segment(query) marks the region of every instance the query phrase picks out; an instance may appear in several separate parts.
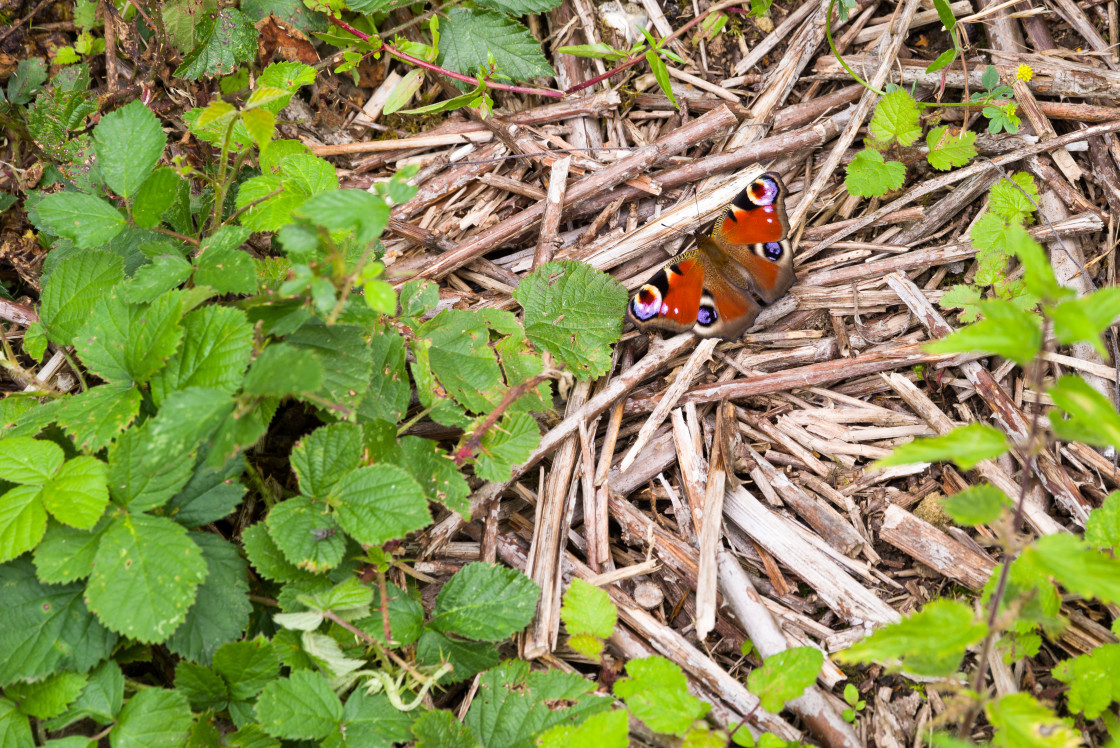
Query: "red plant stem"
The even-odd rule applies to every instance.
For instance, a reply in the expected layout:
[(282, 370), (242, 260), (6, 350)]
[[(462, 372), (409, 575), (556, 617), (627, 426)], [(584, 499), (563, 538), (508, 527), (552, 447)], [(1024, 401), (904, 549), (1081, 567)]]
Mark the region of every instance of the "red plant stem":
[[(401, 60), (420, 67), (466, 83), (477, 85), (477, 79), (448, 70), (400, 51), (381, 40), (382, 49), (391, 55)], [(554, 98), (561, 98), (565, 95), (562, 91), (509, 85), (498, 83), (487, 80), (486, 84), (488, 88), (510, 91), (516, 93), (531, 94)], [(372, 37), (339, 19), (329, 16), (332, 23), (366, 42)]]
[[(610, 70), (589, 80), (571, 87), (563, 93), (571, 94), (612, 77), (618, 73), (641, 62), (645, 59), (643, 52)], [(664, 45), (677, 38), (701, 22), (710, 14), (732, 6), (741, 4), (742, 0), (729, 0), (729, 1), (715, 5), (663, 39), (660, 46)]]
[(549, 378), (547, 375), (538, 375), (521, 383), (510, 389), (499, 404), (486, 418), (474, 432), (465, 445), (458, 450), (454, 458), (456, 466), (460, 467), (481, 448), (481, 441), (488, 430), (494, 426), (503, 414), (518, 398)]

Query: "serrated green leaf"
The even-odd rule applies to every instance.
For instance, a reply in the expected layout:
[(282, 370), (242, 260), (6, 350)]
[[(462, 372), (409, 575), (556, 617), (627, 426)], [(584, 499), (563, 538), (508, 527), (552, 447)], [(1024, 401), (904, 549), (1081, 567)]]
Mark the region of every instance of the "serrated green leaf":
[(1120, 288), (1105, 287), (1080, 298), (1065, 302), (1050, 310), (1049, 314), (1054, 324), (1055, 335), (1060, 342), (1067, 344), (1080, 341), (1091, 342), (1103, 355), (1107, 355), (1099, 337), (1120, 315)]
[(359, 418), (397, 423), (403, 416), (408, 406), (411, 389), (405, 369), (406, 356), (403, 337), (395, 330), (387, 329), (375, 333), (370, 342), (372, 364), (369, 388), (358, 410)]
[(905, 179), (905, 167), (901, 162), (893, 161), (887, 162), (879, 151), (868, 148), (857, 153), (847, 168), (845, 186), (851, 195), (865, 197), (880, 197), (892, 190), (900, 189)]
[(1113, 492), (1106, 497), (1101, 506), (1091, 511), (1085, 529), (1085, 540), (1094, 546), (1101, 549), (1114, 548), (1120, 544), (1120, 492)]
[(163, 294), (185, 283), (190, 276), (193, 268), (189, 262), (180, 256), (167, 254), (155, 257), (151, 263), (140, 267), (129, 282), (124, 287), (122, 295), (125, 301), (132, 303), (150, 303)]
[(423, 527), (432, 522), (426, 500), (420, 487), (405, 470), (394, 465), (380, 464), (354, 470), (341, 478), (333, 488), (329, 500), (336, 510), (338, 522), (350, 536), (362, 543), (378, 546), (390, 540), (404, 537), (408, 533)]
[(204, 242), (200, 254), (195, 257), (195, 284), (211, 287), (221, 294), (254, 294), (258, 287), (255, 266), (250, 255), (237, 248), (249, 236), (249, 231), (243, 227), (228, 226)]
[(300, 568), (318, 573), (335, 567), (341, 562), (346, 544), (339, 525), (323, 503), (313, 503), (307, 497), (297, 496), (284, 501), (271, 508), (265, 523), (270, 536), (289, 562)]
[(90, 529), (97, 523), (109, 501), (106, 464), (96, 458), (85, 456), (78, 456), (66, 462), (54, 477), (43, 487), (42, 498), (44, 506), (58, 521), (79, 529)]
[(43, 57), (27, 57), (19, 61), (15, 71), (9, 79), (7, 89), (7, 99), (10, 104), (17, 106), (23, 106), (29, 103), (47, 80), (48, 67)]
[(551, 353), (580, 379), (601, 377), (610, 368), (611, 347), (620, 335), (627, 297), (624, 287), (608, 275), (583, 263), (566, 261), (545, 264), (524, 279), (514, 293), (514, 297), (523, 308), (525, 333), (534, 345)]
[(0, 563), (9, 561), (34, 548), (42, 538), (46, 530), (47, 522), (47, 514), (42, 501), (42, 486), (16, 486), (0, 496)]
[[(604, 640), (612, 636), (617, 620), (617, 610), (605, 591), (579, 578), (573, 578), (567, 591), (564, 595), (560, 616), (569, 634), (575, 636), (583, 634), (592, 636), (597, 640)], [(597, 651), (589, 656), (596, 657), (601, 651), (602, 645), (600, 641)]]
[(56, 730), (87, 717), (103, 725), (111, 723), (120, 710), (123, 703), (124, 677), (118, 664), (111, 659), (102, 663), (89, 674), (86, 686), (64, 715), (57, 720), (49, 722), (45, 726), (49, 730)]
[(977, 423), (972, 423), (957, 428), (941, 436), (916, 439), (909, 443), (897, 446), (891, 454), (875, 462), (876, 468), (925, 462), (952, 461), (963, 470), (969, 470), (983, 460), (995, 458), (1009, 450), (1010, 445), (1005, 435), (996, 428)]
[(219, 520), (229, 515), (240, 503), (247, 490), (238, 480), (245, 468), (244, 459), (233, 459), (220, 467), (209, 467), (205, 456), (200, 456), (191, 479), (167, 504), (160, 509), (160, 513), (187, 527), (194, 527)]
[(22, 437), (0, 440), (0, 480), (19, 484), (42, 485), (49, 481), (63, 465), (65, 456), (61, 448), (53, 442)]
[[(250, 135), (259, 148), (265, 148), (275, 134), (275, 116), (271, 111), (261, 108), (252, 108), (242, 113), (242, 121)], [(286, 92), (279, 91), (281, 96), (290, 97)], [(255, 97), (258, 92), (254, 92)], [(261, 102), (257, 102), (258, 107)]]
[(185, 53), (195, 46), (196, 36), (202, 17), (216, 9), (218, 0), (170, 0), (164, 4), (161, 11), (165, 28), (172, 41), (180, 53)]
[(202, 712), (209, 710), (214, 711), (221, 711), (227, 708), (229, 700), (228, 689), (223, 679), (209, 667), (184, 660), (180, 660), (176, 665), (174, 680), (175, 689), (187, 697), (193, 711)]
[(115, 518), (103, 535), (86, 591), (88, 606), (108, 628), (143, 642), (153, 643), (165, 641), (183, 621), (207, 572), (206, 563), (197, 545), (189, 538), (185, 529), (168, 519), (143, 515), (124, 514)]
[(1023, 552), (1024, 564), (1039, 570), (1050, 576), (1073, 593), (1088, 598), (1095, 598), (1109, 604), (1120, 600), (1120, 561), (1100, 551), (1090, 548), (1078, 538), (1065, 534), (1042, 537)]
[(251, 405), (247, 410), (240, 410), (234, 414), (229, 414), (214, 433), (206, 465), (213, 468), (220, 467), (257, 443), (266, 432), (279, 404), (279, 398), (264, 398)]
[(199, 587), (195, 601), (188, 612), (185, 620), (166, 641), (166, 646), (173, 652), (192, 661), (204, 663), (210, 662), (219, 646), (237, 639), (248, 625), (252, 605), (249, 600), (249, 586), (246, 578), (247, 566), (235, 545), (212, 533), (192, 532), (189, 537), (200, 547), (207, 566), (206, 578)]
[(1049, 709), (1026, 693), (1012, 693), (988, 703), (984, 708), (989, 721), (996, 729), (991, 742), (994, 748), (1072, 748), (1083, 745), (1080, 733), (1073, 727), (1071, 720), (1061, 719)]
[(885, 96), (876, 104), (875, 112), (869, 125), (869, 131), (876, 141), (887, 143), (897, 142), (903, 146), (912, 145), (921, 134), (917, 104), (911, 95), (903, 89), (896, 89)]
[(422, 488), (428, 500), (440, 503), (459, 514), (465, 519), (469, 519), (469, 486), (450, 456), (431, 440), (406, 435), (399, 442), (399, 449), (384, 459), (404, 468)]
[(264, 522), (259, 522), (247, 528), (242, 534), (242, 544), (251, 563), (261, 576), (277, 582), (295, 581), (308, 578), (310, 573), (301, 569), (287, 559), (272, 539)]
[(0, 616), (0, 684), (7, 685), (17, 680), (37, 679), (58, 671), (86, 672), (109, 655), (117, 641), (117, 635), (106, 629), (93, 617), (83, 601), (83, 585), (75, 583), (48, 586), (39, 582), (29, 559), (23, 558), (0, 566), (0, 596), (5, 602), (4, 615)]
[(1099, 446), (1120, 446), (1120, 417), (1108, 399), (1079, 377), (1068, 375), (1060, 378), (1048, 391), (1055, 404), (1062, 412), (1064, 417), (1051, 416), (1051, 426), (1058, 438), (1069, 441), (1083, 441)]
[(119, 505), (135, 511), (142, 511), (161, 506), (180, 490), (190, 478), (192, 461), (182, 459), (166, 460), (161, 452), (153, 452), (150, 444), (151, 422), (139, 428), (131, 429), (123, 433), (109, 450), (109, 486), (112, 499)]
[(108, 252), (94, 251), (80, 251), (69, 255), (58, 263), (48, 277), (41, 298), (40, 319), (47, 328), (50, 339), (60, 345), (69, 345), (73, 338), (87, 321), (97, 301), (124, 277), (123, 264), (120, 258)]
[(900, 661), (906, 671), (925, 676), (948, 677), (958, 670), (967, 648), (983, 639), (988, 630), (983, 622), (976, 620), (970, 606), (960, 601), (941, 599), (929, 603), (920, 611), (904, 618), (901, 622), (887, 625), (846, 650), (834, 653), (833, 657), (845, 663), (869, 662), (873, 661), (883, 663)]
[(493, 8), (516, 17), (531, 14), (548, 12), (560, 4), (559, 0), (486, 0), (478, 4), (486, 7)]
[(488, 642), (476, 642), (453, 638), (440, 632), (425, 628), (422, 634), (416, 643), (416, 653), (417, 661), (424, 665), (435, 667), (445, 662), (451, 664), (453, 671), (441, 679), (441, 683), (456, 683), (471, 678), (476, 674), (498, 664), (500, 657), (496, 646)]
[(477, 562), (466, 565), (442, 587), (436, 599), (435, 611), (429, 625), (432, 629), (446, 633), (454, 633), (471, 639), (496, 642), (505, 639), (528, 625), (535, 611), (539, 589), (536, 583), (518, 571), (498, 565)]
[(629, 738), (629, 722), (627, 710), (619, 709), (592, 715), (577, 727), (563, 724), (555, 725), (539, 736), (537, 744), (542, 748), (580, 748), (584, 746), (594, 745), (598, 748), (626, 748), (630, 745)]
[(63, 672), (54, 674), (43, 680), (32, 683), (19, 683), (5, 688), (5, 695), (16, 700), (22, 713), (41, 719), (48, 719), (62, 714), (73, 701), (77, 699), (87, 682), (86, 676), (80, 674)]
[(166, 138), (158, 119), (143, 102), (136, 100), (102, 117), (93, 134), (94, 148), (102, 176), (113, 191), (127, 199), (136, 195), (141, 186), (149, 177), (163, 154)]
[(50, 523), (42, 540), (34, 550), (33, 558), (39, 579), (48, 584), (56, 584), (72, 582), (90, 575), (95, 553), (100, 542), (101, 532), (108, 523), (106, 519), (91, 531), (77, 529), (55, 522)]
[(1082, 712), (1086, 718), (1092, 720), (1098, 718), (1112, 702), (1120, 699), (1120, 644), (1106, 644), (1097, 647), (1089, 653), (1066, 660), (1053, 669), (1053, 675), (1059, 680), (1069, 685), (1068, 702), (1070, 712)]
[(321, 427), (297, 442), (291, 453), (290, 461), (299, 483), (301, 492), (309, 497), (324, 499), (339, 480), (360, 465), (362, 450), (362, 435), (360, 427), (344, 422)]
[(946, 353), (989, 352), (1011, 359), (1024, 366), (1033, 359), (1041, 347), (1042, 333), (1038, 318), (1010, 302), (999, 299), (980, 300), (977, 305), (984, 319), (925, 346), (926, 350), (933, 353)]
[(192, 717), (186, 696), (176, 691), (159, 688), (153, 688), (137, 692), (125, 705), (110, 733), (110, 740), (114, 748), (175, 748), (182, 745), (191, 727)]
[(958, 316), (960, 321), (966, 323), (974, 322), (980, 318), (980, 313), (978, 303), (981, 298), (981, 290), (975, 286), (958, 284), (949, 288), (939, 302), (939, 306), (943, 309), (951, 309), (958, 308), (962, 310)]
[(364, 245), (379, 237), (389, 220), (389, 209), (383, 198), (360, 189), (339, 189), (324, 191), (314, 194), (295, 211), (296, 215), (334, 231), (352, 230), (356, 244)]
[(271, 344), (256, 359), (244, 379), (243, 390), (245, 394), (258, 397), (269, 396), (280, 397), (292, 394), (308, 394), (319, 390), (323, 385), (324, 371), (322, 365), (311, 351), (279, 343)]
[(509, 481), (513, 466), (524, 463), (540, 443), (540, 432), (536, 421), (526, 413), (515, 413), (504, 417), (483, 436), (479, 453), (475, 458), (475, 474), (485, 480), (497, 482)]
[(230, 642), (222, 645), (215, 653), (213, 659), (213, 668), (229, 685), (231, 697), (237, 700), (252, 700), (269, 683), (276, 679), (280, 671), (280, 665), (272, 643), (259, 634), (255, 639)]
[(415, 719), (414, 714), (402, 711), (393, 706), (384, 693), (370, 695), (363, 689), (357, 688), (348, 697), (344, 707), (342, 729), (346, 735), (348, 744), (378, 748), (390, 746), (396, 743), (405, 743), (411, 740), (411, 726)]
[(143, 183), (137, 192), (132, 205), (132, 218), (142, 228), (152, 228), (159, 225), (162, 217), (174, 204), (181, 179), (171, 168), (161, 167), (154, 170)]
[(5, 746), (11, 746), (11, 748), (33, 748), (36, 744), (32, 734), (29, 718), (25, 715), (19, 712), (16, 703), (6, 698), (0, 697), (0, 736), (3, 740)]
[(660, 656), (630, 660), (626, 666), (627, 677), (615, 682), (614, 693), (624, 700), (632, 715), (641, 720), (654, 732), (682, 735), (697, 720), (705, 715), (711, 706), (690, 695), (687, 686), (687, 679), (679, 666)]
[(495, 354), (489, 343), (489, 332), (482, 317), (465, 310), (446, 310), (417, 329), (416, 335), (425, 341), (426, 360), (432, 372), (451, 396), (465, 407), (476, 412), (486, 412), (497, 406), (505, 389)]
[(126, 220), (117, 209), (98, 197), (82, 193), (70, 192), (61, 192), (45, 196), (36, 206), (40, 218), (53, 233), (73, 241), (79, 249), (90, 249), (102, 246), (118, 235), (125, 228)]
[(479, 744), (466, 726), (459, 722), (451, 712), (444, 710), (431, 710), (418, 716), (412, 727), (412, 733), (416, 739), (414, 748), (476, 748)]
[(361, 401), (369, 385), (371, 374), (372, 360), (368, 340), (364, 331), (358, 326), (337, 324), (329, 327), (315, 319), (284, 339), (289, 345), (311, 352), (323, 367), (323, 384), (317, 394), (333, 402), (355, 408)]
[(955, 134), (950, 134), (950, 127), (942, 126), (932, 129), (927, 135), (927, 144), (929, 151), (927, 159), (932, 167), (943, 172), (952, 168), (966, 165), (977, 154), (974, 144), (976, 137), (976, 132), (965, 130)]
[(816, 647), (805, 646), (790, 648), (774, 654), (766, 658), (762, 666), (751, 671), (748, 680), (750, 691), (759, 697), (762, 708), (775, 713), (779, 712), (788, 702), (801, 696), (807, 687), (813, 684), (823, 664), (823, 655)]
[(438, 65), (463, 74), (471, 75), (488, 70), (488, 58), (492, 56), (501, 72), (515, 80), (527, 80), (535, 77), (556, 75), (543, 54), (539, 43), (526, 28), (502, 13), (493, 10), (453, 8), (447, 12), (447, 20), (440, 24), (440, 54), (436, 61)]
[(1001, 179), (993, 185), (990, 191), (990, 209), (998, 216), (1008, 222), (1020, 223), (1030, 218), (1036, 208), (1039, 198), (1038, 188), (1031, 176), (1025, 172), (1019, 172), (1012, 175), (1011, 179)]
[(183, 338), (181, 346), (168, 360), (165, 366), (152, 377), (151, 390), (153, 401), (160, 407), (174, 391), (197, 387), (233, 394), (240, 385), (252, 350), (253, 330), (244, 313), (232, 307), (209, 306), (189, 312), (182, 318)]
[(1010, 506), (1010, 501), (1001, 490), (987, 483), (982, 483), (941, 500), (942, 509), (958, 524), (967, 526), (989, 524), (999, 517), (1005, 507)]
[(111, 383), (146, 382), (161, 368), (178, 347), (184, 330), (179, 324), (185, 310), (182, 297), (176, 293), (169, 293), (159, 297), (152, 304), (140, 305), (126, 303), (118, 289), (113, 289), (94, 308), (91, 318), (74, 339), (74, 344), (87, 368)]
[(290, 678), (273, 680), (266, 685), (257, 702), (256, 711), (260, 723), (271, 736), (286, 739), (323, 739), (336, 730), (344, 714), (342, 703), (331, 689), (327, 680), (320, 673), (307, 670), (292, 671)]
[[(398, 647), (408, 646), (417, 641), (424, 631), (424, 610), (420, 602), (395, 585), (387, 582), (386, 587), (388, 601), (386, 606), (389, 612), (390, 632), (394, 645)], [(373, 602), (374, 612), (371, 616), (356, 621), (355, 625), (380, 641), (385, 643), (384, 623), (380, 610), (380, 591), (374, 587), (375, 597)]]
[(174, 76), (195, 80), (205, 75), (222, 75), (231, 73), (241, 63), (252, 60), (257, 50), (257, 32), (252, 23), (240, 10), (225, 8), (216, 12), (200, 14), (195, 31), (196, 42), (194, 48), (184, 55), (182, 64), (175, 71)]

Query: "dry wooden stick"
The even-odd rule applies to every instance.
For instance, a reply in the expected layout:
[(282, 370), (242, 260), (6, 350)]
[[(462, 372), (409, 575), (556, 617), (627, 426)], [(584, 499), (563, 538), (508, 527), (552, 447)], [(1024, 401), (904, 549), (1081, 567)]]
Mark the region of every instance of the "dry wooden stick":
[[(703, 641), (716, 626), (717, 558), (721, 547), (723, 507), (723, 500), (733, 457), (730, 453), (730, 430), (736, 428), (733, 407), (724, 401), (716, 411), (716, 432), (710, 456), (710, 466), (704, 496), (704, 520), (699, 531), (699, 565), (696, 596), (696, 624), (697, 636)], [(731, 408), (730, 416), (727, 408)]]
[[(759, 654), (767, 658), (790, 648), (786, 637), (772, 616), (747, 574), (743, 570), (735, 556), (727, 551), (721, 551), (718, 561), (720, 587), (729, 606), (744, 628)], [(803, 719), (811, 732), (830, 748), (858, 748), (862, 745), (851, 728), (833, 708), (820, 688), (814, 684), (807, 688), (803, 694), (787, 703), (787, 707)]]
[(568, 174), (572, 159), (570, 155), (557, 160), (552, 165), (547, 195), (545, 200), (540, 235), (534, 256), (532, 267), (533, 270), (550, 261), (561, 243), (558, 232), (566, 194)]
[(894, 505), (888, 505), (879, 535), (882, 539), (945, 576), (975, 590), (980, 590), (987, 582), (996, 565), (994, 561), (953, 539), (929, 523)]

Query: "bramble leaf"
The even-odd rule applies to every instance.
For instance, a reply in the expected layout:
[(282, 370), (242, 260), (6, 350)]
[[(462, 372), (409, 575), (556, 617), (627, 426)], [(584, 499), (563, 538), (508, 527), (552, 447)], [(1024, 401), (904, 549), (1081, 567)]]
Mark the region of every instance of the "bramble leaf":
[(869, 126), (869, 130), (873, 138), (877, 141), (889, 144), (897, 141), (902, 146), (912, 145), (921, 134), (917, 104), (911, 95), (903, 89), (897, 89), (887, 94), (877, 104)]
[(943, 126), (932, 129), (927, 135), (927, 143), (929, 150), (927, 159), (932, 167), (943, 172), (952, 168), (966, 165), (976, 154), (974, 143), (977, 137), (975, 132), (965, 130), (956, 134), (950, 134), (948, 126)]
[(231, 73), (241, 63), (251, 61), (257, 52), (257, 32), (252, 22), (240, 10), (224, 8), (215, 12), (200, 14), (195, 31), (195, 47), (184, 55), (181, 65), (173, 72), (176, 77), (184, 77), (190, 80), (197, 80), (205, 75), (223, 75)]
[(508, 481), (514, 466), (524, 463), (540, 443), (540, 431), (536, 421), (527, 413), (506, 414), (500, 421), (483, 436), (479, 452), (475, 459), (474, 469), (477, 476), (485, 480), (497, 482)]
[(523, 629), (530, 621), (535, 611), (539, 589), (535, 582), (516, 570), (493, 564), (477, 562), (464, 566), (441, 589), (436, 599), (436, 606), (429, 626), (436, 631), (455, 634), (475, 640), (498, 642)]
[(851, 195), (865, 197), (878, 197), (901, 187), (905, 179), (905, 167), (901, 162), (893, 161), (887, 162), (879, 151), (870, 148), (859, 151), (847, 168), (845, 186)]
[(932, 353), (950, 353), (991, 352), (1025, 365), (1034, 358), (1042, 345), (1042, 330), (1037, 317), (1021, 309), (1012, 302), (999, 299), (985, 299), (976, 303), (984, 318), (939, 340), (926, 344), (925, 349)]
[(1010, 449), (1006, 436), (996, 428), (977, 423), (971, 423), (937, 437), (921, 438), (895, 448), (891, 454), (875, 462), (876, 468), (925, 462), (952, 461), (963, 470), (969, 470), (983, 460), (996, 458)]
[(751, 691), (759, 697), (763, 709), (776, 713), (782, 709), (786, 703), (801, 696), (807, 687), (813, 684), (823, 664), (823, 655), (816, 647), (805, 646), (787, 649), (767, 657), (761, 667), (752, 670), (748, 678), (748, 685)]
[(115, 192), (126, 199), (133, 197), (148, 178), (162, 156), (166, 142), (166, 136), (158, 119), (144, 103), (137, 100), (103, 116), (93, 133), (94, 147), (101, 173), (109, 187)]
[(344, 476), (333, 486), (328, 501), (335, 507), (339, 524), (352, 537), (359, 542), (377, 546), (425, 526), (431, 522), (431, 517), (423, 491), (406, 471), (394, 465), (379, 464), (354, 470)]
[(624, 700), (632, 715), (641, 720), (654, 732), (683, 735), (692, 724), (706, 714), (711, 707), (690, 694), (687, 687), (687, 679), (678, 665), (660, 656), (630, 660), (626, 665), (627, 677), (615, 682), (614, 693)]
[(447, 20), (441, 23), (438, 65), (466, 75), (488, 72), (488, 59), (492, 56), (501, 72), (519, 81), (542, 76), (554, 76), (555, 72), (542, 53), (540, 44), (525, 27), (500, 12), (483, 9), (453, 8), (447, 12)]
[(336, 730), (343, 717), (343, 706), (337, 695), (332, 691), (326, 678), (318, 672), (309, 670), (296, 670), (291, 673), (289, 678), (273, 680), (265, 686), (257, 702), (256, 713), (261, 724), (272, 737), (292, 740), (325, 739)]
[(999, 517), (1005, 507), (1010, 506), (1010, 501), (1001, 490), (990, 484), (982, 483), (941, 500), (942, 509), (959, 525), (979, 525), (991, 523)]

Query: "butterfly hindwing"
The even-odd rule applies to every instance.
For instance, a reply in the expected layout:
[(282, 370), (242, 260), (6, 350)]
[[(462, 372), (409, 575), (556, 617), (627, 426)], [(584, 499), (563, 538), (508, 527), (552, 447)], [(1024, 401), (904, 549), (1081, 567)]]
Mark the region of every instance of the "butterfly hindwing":
[(678, 332), (693, 331), (703, 337), (737, 338), (755, 321), (761, 307), (751, 293), (770, 304), (785, 293), (795, 280), (788, 223), (784, 206), (786, 189), (777, 173), (769, 172), (760, 176), (741, 192), (714, 225), (711, 235), (700, 240), (698, 249), (681, 254), (639, 288), (628, 304), (628, 317), (641, 330), (656, 328)]

